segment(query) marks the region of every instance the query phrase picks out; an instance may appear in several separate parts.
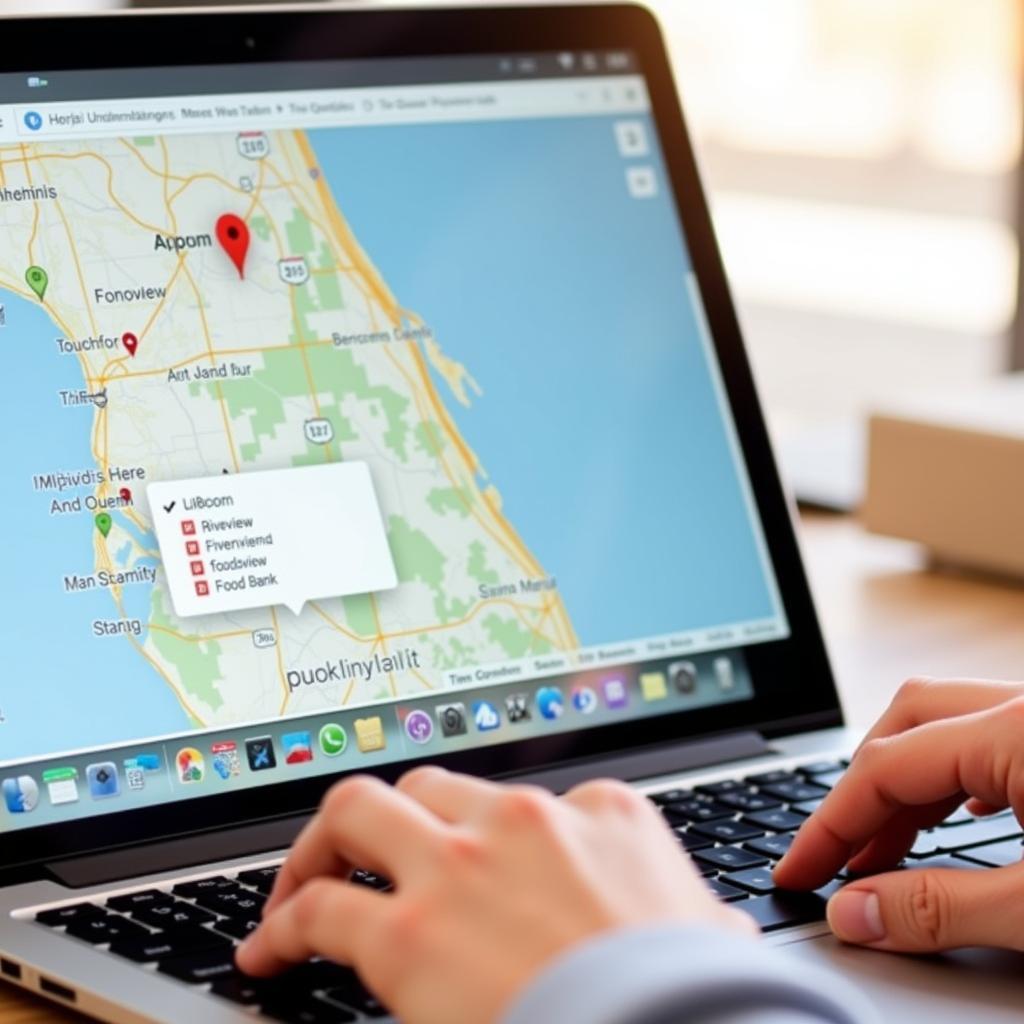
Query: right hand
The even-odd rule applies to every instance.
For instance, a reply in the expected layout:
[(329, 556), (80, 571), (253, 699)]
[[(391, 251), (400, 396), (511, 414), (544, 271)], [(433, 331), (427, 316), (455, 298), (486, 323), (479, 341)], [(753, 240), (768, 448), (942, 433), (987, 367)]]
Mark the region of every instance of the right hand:
[(918, 831), (938, 824), (965, 800), (971, 813), (983, 815), (1010, 807), (1024, 823), (1024, 685), (973, 681), (914, 680), (905, 685), (854, 755), (848, 771), (800, 830), (790, 850), (776, 868), (775, 880), (785, 888), (812, 889), (827, 883), (844, 865), (857, 875), (888, 871), (851, 882), (831, 898), (828, 909), (829, 922), (839, 939), (883, 950), (925, 952), (964, 946), (996, 946), (1024, 951), (1024, 864), (985, 870), (926, 868), (891, 872), (911, 848)]

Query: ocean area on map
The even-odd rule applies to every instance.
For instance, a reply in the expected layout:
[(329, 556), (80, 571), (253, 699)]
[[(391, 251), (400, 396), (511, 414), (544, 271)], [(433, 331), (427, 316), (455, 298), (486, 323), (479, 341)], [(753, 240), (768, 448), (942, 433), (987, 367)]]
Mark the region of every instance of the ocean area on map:
[[(400, 303), (423, 318), (447, 356), (462, 363), (484, 391), (468, 408), (460, 406), (440, 375), (434, 381), (454, 419), (502, 495), (504, 513), (548, 573), (553, 573), (581, 643), (591, 645), (770, 617), (775, 613), (721, 420), (685, 282), (688, 264), (656, 147), (648, 159), (661, 183), (657, 198), (635, 199), (626, 189), (626, 162), (615, 146), (614, 117), (577, 118), (317, 130), (309, 133), (323, 173), (357, 238)], [(655, 125), (644, 122), (653, 143)]]
[[(94, 406), (61, 407), (57, 391), (83, 387), (76, 357), (59, 353), (55, 340), (61, 333), (40, 305), (0, 289), (5, 321), (0, 328), (0, 345), (7, 356), (8, 375), (0, 407), (0, 435), (3, 439), (5, 542), (3, 620), (4, 655), (0, 691), (0, 761), (168, 733), (189, 728), (189, 720), (170, 688), (124, 636), (95, 637), (91, 629), (94, 620), (118, 620), (118, 608), (105, 588), (65, 594), (62, 578), (69, 573), (93, 573), (93, 515), (87, 512), (50, 516), (48, 507), (55, 493), (34, 490), (33, 477), (38, 473), (96, 468), (89, 445)], [(122, 588), (126, 617), (140, 619), (143, 629), (138, 642), (144, 642), (150, 612), (151, 584), (136, 584)], [(116, 567), (125, 556), (124, 544), (110, 552)], [(113, 509), (114, 522), (139, 533)], [(90, 493), (85, 490), (64, 492), (64, 497)]]

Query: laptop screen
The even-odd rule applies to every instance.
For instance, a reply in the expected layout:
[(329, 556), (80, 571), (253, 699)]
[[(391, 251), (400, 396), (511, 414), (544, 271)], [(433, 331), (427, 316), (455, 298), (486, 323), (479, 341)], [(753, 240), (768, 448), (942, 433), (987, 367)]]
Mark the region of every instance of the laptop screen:
[(789, 633), (649, 108), (647, 87), (628, 51), (0, 75), (0, 338), (8, 374), (0, 412), (7, 530), (0, 724), (1, 828), (16, 829), (734, 702), (754, 696), (743, 649)]

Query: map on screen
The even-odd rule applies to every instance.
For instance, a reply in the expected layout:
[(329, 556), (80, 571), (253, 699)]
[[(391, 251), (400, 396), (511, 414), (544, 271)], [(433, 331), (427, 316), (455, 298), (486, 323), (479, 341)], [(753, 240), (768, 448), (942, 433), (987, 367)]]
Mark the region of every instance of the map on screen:
[[(0, 334), (7, 373), (1, 416), (7, 471), (7, 595), (3, 627), (7, 675), (0, 701), (0, 751), (10, 757), (418, 695), (453, 685), (469, 670), (699, 627), (771, 619), (778, 609), (691, 289), (688, 262), (649, 119), (631, 119), (645, 139), (640, 161), (623, 153), (623, 128), (611, 117), (349, 129), (281, 130), (32, 141), (0, 147)], [(293, 606), (273, 559), (282, 545), (314, 575), (337, 527), (338, 586), (319, 580)], [(263, 499), (232, 490), (231, 479), (262, 472)], [(349, 464), (367, 470), (344, 478), (322, 468)], [(276, 519), (260, 521), (272, 493)]]

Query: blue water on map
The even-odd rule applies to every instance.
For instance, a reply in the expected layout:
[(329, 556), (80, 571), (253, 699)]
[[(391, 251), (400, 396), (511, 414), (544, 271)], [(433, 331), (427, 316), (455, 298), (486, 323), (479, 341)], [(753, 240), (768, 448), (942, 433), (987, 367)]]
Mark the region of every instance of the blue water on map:
[[(119, 612), (106, 588), (65, 595), (62, 582), (65, 573), (93, 573), (93, 512), (49, 515), (53, 493), (33, 490), (33, 475), (58, 470), (81, 470), (96, 467), (90, 447), (93, 405), (63, 408), (58, 403), (57, 390), (82, 388), (82, 378), (76, 357), (59, 353), (55, 340), (60, 332), (40, 305), (0, 289), (6, 324), (0, 328), (0, 345), (10, 356), (6, 364), (17, 376), (6, 381), (0, 406), (0, 438), (2, 443), (4, 548), (0, 629), (3, 641), (0, 669), (0, 760), (159, 734), (188, 726), (188, 719), (168, 686), (146, 663), (124, 636), (96, 639), (90, 631), (94, 619), (117, 620)], [(142, 643), (150, 613), (150, 584), (122, 587), (125, 614), (143, 622)], [(62, 497), (86, 496), (93, 488), (65, 491)], [(128, 525), (117, 510), (111, 513), (120, 526)]]
[(659, 156), (631, 162), (653, 165), (661, 187), (657, 198), (633, 199), (626, 188), (626, 163), (617, 150), (611, 117), (363, 128), (310, 133), (319, 163), (357, 237), (403, 306), (421, 315), (449, 356), (464, 363), (484, 391), (466, 410), (438, 379), (450, 411), (503, 497), (504, 513), (557, 583), (582, 643), (595, 644), (767, 617), (774, 611), (713, 392), (684, 278), (689, 266)]

